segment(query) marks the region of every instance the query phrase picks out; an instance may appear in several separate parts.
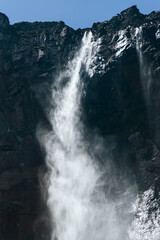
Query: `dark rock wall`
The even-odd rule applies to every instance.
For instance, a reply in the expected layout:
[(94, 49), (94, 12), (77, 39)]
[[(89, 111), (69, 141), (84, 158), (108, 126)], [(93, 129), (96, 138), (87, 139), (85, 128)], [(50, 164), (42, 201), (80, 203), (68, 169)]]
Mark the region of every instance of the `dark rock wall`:
[[(45, 111), (49, 96), (49, 88), (56, 75), (74, 54), (80, 43), (85, 29), (73, 30), (62, 22), (30, 23), (24, 22), (10, 25), (8, 19), (4, 14), (0, 14), (0, 240), (46, 239), (49, 226), (45, 207), (40, 197), (40, 188), (38, 179), (40, 167), (44, 164), (43, 156), (35, 136), (37, 126), (40, 121), (49, 126)], [(117, 136), (117, 149), (122, 152), (122, 141), (127, 149), (127, 160), (133, 168), (136, 174), (140, 189), (145, 189), (154, 184), (158, 186), (157, 182), (160, 174), (160, 110), (159, 106), (160, 78), (160, 39), (159, 35), (160, 13), (155, 11), (148, 15), (140, 14), (135, 5), (114, 17), (109, 21), (93, 24), (91, 29), (96, 39), (101, 37), (101, 46), (98, 54), (103, 61), (104, 66), (103, 71), (97, 70), (91, 80), (86, 79), (86, 95), (83, 99), (84, 113), (84, 120), (89, 129), (97, 129), (104, 137), (111, 136)], [(149, 104), (145, 100), (139, 61), (136, 49), (136, 43), (135, 28), (141, 26), (143, 30), (143, 42), (142, 50), (146, 65), (151, 69), (152, 75), (149, 97)], [(127, 42), (123, 49), (116, 44), (121, 41), (121, 34)], [(97, 59), (97, 66), (101, 67), (102, 61)]]
[(43, 163), (43, 159), (35, 136), (37, 124), (42, 120), (47, 122), (43, 107), (44, 107), (43, 99), (46, 92), (36, 92), (37, 96), (35, 96), (36, 86), (51, 82), (52, 78), (52, 74), (59, 70), (60, 66), (66, 62), (72, 49), (76, 47), (80, 41), (81, 33), (77, 33), (72, 29), (64, 25), (64, 22), (42, 23), (21, 23), (10, 26), (8, 18), (4, 15), (0, 14), (0, 101), (0, 230), (0, 239), (4, 240), (33, 239), (34, 234), (39, 239), (42, 239), (38, 234), (43, 235), (43, 231), (41, 220), (37, 221), (43, 213), (38, 215), (39, 209), (42, 208), (41, 203), (40, 191), (38, 178), (39, 168)]

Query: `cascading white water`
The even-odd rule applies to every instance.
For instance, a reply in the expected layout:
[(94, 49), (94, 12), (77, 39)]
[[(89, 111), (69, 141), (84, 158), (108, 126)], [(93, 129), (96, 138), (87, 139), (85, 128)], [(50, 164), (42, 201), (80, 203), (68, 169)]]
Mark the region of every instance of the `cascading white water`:
[[(83, 134), (83, 125), (81, 119), (81, 96), (83, 91), (82, 72), (87, 72), (89, 76), (93, 76), (94, 62), (98, 49), (99, 40), (95, 42), (91, 32), (84, 34), (81, 47), (72, 61), (68, 63), (66, 70), (61, 73), (56, 80), (52, 91), (54, 108), (50, 110), (49, 119), (53, 130), (43, 134), (43, 142), (46, 152), (46, 162), (50, 173), (46, 177), (46, 181), (48, 194), (47, 203), (50, 211), (52, 224), (52, 240), (86, 240), (90, 239), (95, 240), (156, 240), (159, 238), (150, 238), (156, 234), (154, 230), (152, 235), (136, 234), (146, 222), (140, 220), (141, 218), (133, 218), (139, 210), (135, 196), (133, 187), (129, 188), (127, 184), (123, 186), (121, 185), (126, 183), (116, 179), (113, 169), (109, 164), (109, 159), (105, 155), (105, 162), (108, 162), (102, 169), (94, 157), (94, 153), (95, 149), (100, 149), (94, 144), (90, 143), (90, 149), (93, 149), (93, 154), (91, 155)], [(134, 205), (134, 210), (131, 209)]]
[[(126, 193), (125, 191), (113, 198), (109, 196), (111, 193), (105, 189), (105, 182), (102, 176), (104, 173), (104, 169), (102, 170), (94, 158), (94, 154), (90, 155), (87, 146), (88, 146), (83, 137), (83, 126), (80, 120), (81, 108), (80, 104), (82, 91), (82, 85), (81, 72), (86, 71), (90, 77), (93, 73), (92, 65), (93, 65), (98, 47), (99, 40), (95, 42), (91, 32), (84, 34), (81, 47), (72, 61), (68, 65), (65, 71), (61, 73), (56, 80), (53, 92), (53, 100), (55, 107), (50, 112), (49, 117), (53, 130), (47, 133), (43, 137), (43, 141), (46, 151), (46, 162), (49, 169), (49, 174), (47, 175), (48, 197), (47, 203), (51, 214), (52, 222), (52, 240), (56, 239), (61, 240), (86, 240), (90, 239), (95, 240), (123, 240), (128, 239), (129, 212), (128, 209), (124, 210), (127, 206), (131, 204), (131, 195)], [(117, 185), (117, 183), (113, 173), (107, 164), (108, 177), (107, 182)], [(94, 146), (90, 146), (95, 152)], [(63, 81), (68, 80), (65, 85)], [(109, 186), (110, 189), (116, 186)], [(121, 189), (117, 189), (118, 194)]]
[(152, 80), (151, 68), (150, 67), (146, 62), (143, 55), (142, 51), (143, 43), (143, 34), (142, 27), (138, 27), (140, 28), (136, 28), (136, 48), (139, 60), (140, 70), (140, 72), (142, 84), (144, 96), (146, 103), (147, 106), (150, 105), (150, 91)]
[(68, 77), (69, 81), (63, 90), (58, 89), (57, 93), (53, 91), (54, 99), (56, 95), (56, 110), (50, 116), (50, 120), (52, 124), (54, 133), (47, 140), (46, 146), (48, 155), (47, 156), (47, 163), (50, 167), (51, 171), (49, 178), (48, 197), (48, 205), (50, 209), (53, 220), (54, 221), (57, 229), (53, 229), (52, 240), (56, 237), (60, 240), (71, 239), (85, 239), (85, 234), (88, 235), (92, 233), (89, 225), (93, 216), (89, 216), (92, 210), (92, 196), (96, 188), (98, 182), (99, 176), (98, 170), (87, 153), (82, 140), (82, 133), (83, 129), (79, 120), (80, 112), (80, 101), (82, 89), (80, 78), (81, 69), (84, 65), (87, 72), (91, 63), (93, 49), (92, 34), (90, 33), (84, 35), (81, 48), (74, 59), (69, 65), (68, 69), (59, 76), (57, 83), (61, 82), (63, 78)]
[[(154, 197), (154, 190), (151, 188), (141, 194), (137, 195), (137, 199), (136, 200), (133, 204), (132, 212), (134, 217), (129, 230), (129, 239), (132, 240), (159, 240), (160, 238), (160, 212), (159, 205), (157, 201)], [(146, 103), (147, 108), (151, 103), (150, 100), (150, 89), (152, 81), (151, 69), (146, 62), (144, 58), (142, 50), (143, 42), (142, 27), (136, 29), (136, 46), (138, 57), (139, 57), (140, 71), (144, 96)], [(151, 111), (147, 110), (148, 118), (150, 117)]]

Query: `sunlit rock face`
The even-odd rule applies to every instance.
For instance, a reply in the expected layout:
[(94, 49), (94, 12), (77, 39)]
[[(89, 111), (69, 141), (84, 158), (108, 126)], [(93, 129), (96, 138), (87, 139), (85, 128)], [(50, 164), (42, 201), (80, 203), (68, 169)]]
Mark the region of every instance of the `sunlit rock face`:
[[(84, 90), (82, 97), (83, 114), (82, 118), (86, 126), (86, 136), (90, 138), (90, 132), (95, 130), (107, 140), (114, 138), (116, 142), (112, 152), (114, 159), (120, 170), (122, 162), (129, 166), (132, 175), (136, 175), (138, 185), (140, 190), (145, 190), (154, 185), (155, 195), (158, 198), (160, 166), (160, 104), (159, 100), (160, 90), (160, 12), (153, 12), (148, 15), (142, 15), (134, 5), (106, 22), (94, 23), (91, 29), (81, 29), (75, 30), (67, 26), (62, 22), (29, 23), (25, 22), (9, 25), (9, 20), (4, 14), (0, 14), (0, 214), (0, 239), (7, 240), (49, 239), (50, 226), (48, 214), (43, 202), (40, 198), (40, 185), (38, 179), (41, 175), (40, 167), (44, 165), (44, 152), (40, 148), (36, 138), (36, 129), (39, 123), (49, 129), (51, 128), (46, 116), (51, 96), (51, 85), (58, 73), (64, 69), (69, 60), (73, 59), (75, 53), (80, 47), (81, 40), (85, 31), (91, 30), (95, 39), (96, 53), (93, 57), (91, 70), (85, 75)], [(63, 84), (67, 84), (66, 78)], [(54, 105), (54, 98), (52, 104)]]

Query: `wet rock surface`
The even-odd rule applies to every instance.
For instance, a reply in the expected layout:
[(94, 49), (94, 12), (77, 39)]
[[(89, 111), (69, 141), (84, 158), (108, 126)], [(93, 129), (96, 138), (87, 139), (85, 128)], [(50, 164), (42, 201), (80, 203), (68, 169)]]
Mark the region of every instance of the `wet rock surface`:
[[(49, 233), (48, 214), (43, 214), (46, 210), (43, 202), (40, 197), (39, 168), (44, 164), (44, 154), (41, 150), (36, 138), (36, 128), (40, 122), (50, 127), (46, 117), (46, 108), (49, 104), (50, 93), (49, 89), (57, 74), (67, 63), (73, 57), (75, 52), (79, 47), (85, 29), (75, 30), (67, 26), (62, 22), (38, 22), (32, 23), (24, 22), (10, 25), (8, 18), (0, 12), (0, 230), (0, 240), (11, 240), (48, 239), (47, 231)], [(105, 137), (112, 136), (117, 137), (117, 149), (122, 152), (122, 141), (127, 155), (127, 160), (136, 174), (140, 189), (146, 189), (155, 183), (158, 187), (160, 172), (160, 102), (159, 98), (160, 88), (160, 12), (153, 12), (148, 15), (141, 14), (137, 8), (133, 6), (114, 17), (109, 21), (93, 24), (91, 30), (96, 39), (101, 38), (100, 47), (96, 61), (97, 67), (94, 75), (90, 80), (86, 77), (85, 87), (86, 95), (82, 100), (84, 108), (84, 120), (89, 130), (96, 129)], [(143, 37), (142, 50), (146, 66), (151, 69), (151, 83), (149, 89), (149, 102), (145, 98), (145, 89), (142, 83), (142, 78), (139, 61), (136, 49), (136, 28), (142, 26)]]

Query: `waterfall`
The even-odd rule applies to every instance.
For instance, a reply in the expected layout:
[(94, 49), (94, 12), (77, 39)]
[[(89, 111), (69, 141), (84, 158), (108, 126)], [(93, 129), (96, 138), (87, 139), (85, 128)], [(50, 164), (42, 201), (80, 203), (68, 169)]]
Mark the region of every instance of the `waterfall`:
[[(136, 201), (136, 192), (133, 186), (129, 186), (126, 180), (115, 176), (114, 171), (117, 166), (111, 165), (112, 159), (106, 153), (104, 157), (105, 166), (101, 166), (96, 158), (97, 154), (101, 153), (103, 147), (100, 141), (100, 147), (94, 143), (90, 142), (89, 147), (84, 135), (84, 128), (81, 117), (82, 112), (81, 105), (81, 99), (83, 91), (83, 77), (85, 72), (88, 77), (93, 76), (95, 60), (98, 53), (97, 43), (100, 40), (95, 41), (91, 32), (84, 34), (81, 46), (72, 61), (68, 63), (65, 70), (60, 73), (55, 82), (52, 91), (52, 97), (53, 107), (50, 111), (48, 116), (53, 130), (43, 133), (43, 143), (46, 153), (46, 162), (48, 169), (48, 173), (45, 178), (47, 189), (47, 204), (50, 212), (52, 229), (52, 233), (51, 240), (86, 240), (90, 239), (95, 240), (152, 240), (157, 240), (157, 238), (151, 238), (151, 235), (140, 234), (136, 233), (141, 230), (145, 224), (146, 219), (141, 222), (141, 215), (137, 219), (137, 212), (140, 211), (140, 203)], [(137, 44), (137, 52), (139, 50), (140, 62), (142, 57), (138, 42)], [(142, 204), (147, 204), (142, 198)], [(88, 150), (92, 148), (92, 153)], [(155, 235), (155, 231), (153, 231), (153, 236)]]
[[(93, 153), (97, 151), (101, 154), (102, 143), (96, 145), (92, 143), (87, 143), (84, 138), (84, 127), (81, 118), (81, 96), (83, 92), (83, 79), (84, 73), (89, 76), (93, 76), (94, 66), (94, 62), (98, 53), (98, 47), (99, 40), (95, 41), (91, 32), (84, 34), (81, 46), (72, 61), (69, 62), (65, 70), (57, 76), (52, 92), (53, 98), (53, 109), (50, 110), (49, 119), (53, 130), (43, 134), (43, 143), (46, 153), (46, 161), (49, 171), (45, 178), (47, 187), (47, 204), (51, 215), (52, 235), (51, 239), (66, 240), (86, 240), (90, 239), (95, 240), (128, 240), (128, 227), (130, 220), (128, 207), (132, 202), (132, 195), (129, 190), (124, 190), (126, 186), (125, 184), (122, 191), (122, 185), (119, 179), (114, 176), (114, 169), (109, 165), (110, 159), (106, 154), (105, 158), (106, 166), (101, 166)], [(92, 151), (87, 150), (92, 148)], [(117, 193), (112, 193), (114, 191)]]
[[(159, 89), (158, 81), (154, 78), (153, 82), (152, 69), (145, 57), (143, 51), (143, 43), (145, 43), (145, 41), (143, 37), (143, 32), (142, 27), (140, 27), (136, 29), (136, 46), (138, 58), (139, 59), (140, 73), (141, 81), (143, 90), (143, 94), (146, 106), (148, 121), (150, 127), (153, 135), (154, 140), (160, 147), (160, 142), (159, 137), (160, 129), (159, 112), (160, 107), (159, 100)], [(151, 98), (152, 95), (152, 100)], [(157, 99), (156, 101), (154, 100)]]
[[(92, 234), (90, 227), (90, 221), (95, 221), (92, 211), (92, 197), (96, 188), (100, 176), (97, 168), (88, 154), (83, 143), (82, 134), (83, 136), (83, 128), (79, 119), (80, 117), (80, 102), (82, 90), (81, 75), (81, 71), (84, 66), (87, 73), (91, 63), (94, 45), (92, 39), (93, 37), (91, 33), (85, 34), (82, 40), (82, 45), (75, 57), (69, 64), (68, 69), (61, 74), (57, 80), (57, 92), (53, 91), (54, 99), (56, 95), (56, 109), (50, 115), (50, 122), (52, 123), (53, 131), (53, 135), (50, 135), (47, 141), (46, 146), (48, 155), (46, 160), (50, 170), (48, 193), (48, 205), (51, 212), (53, 223), (55, 222), (55, 230), (53, 228), (52, 239), (58, 238), (59, 240), (78, 239), (85, 239), (85, 233), (90, 238), (89, 234)], [(59, 86), (62, 81), (66, 76), (69, 80), (65, 87), (61, 90)]]
[(140, 73), (141, 81), (143, 89), (144, 98), (147, 106), (151, 105), (150, 104), (150, 91), (152, 80), (151, 68), (146, 61), (143, 55), (142, 49), (143, 45), (143, 34), (142, 27), (138, 27), (140, 28), (136, 28), (136, 48), (139, 61), (140, 69)]
[[(132, 212), (134, 217), (130, 227), (129, 232), (130, 240), (156, 240), (160, 239), (160, 211), (159, 204), (155, 198), (154, 193), (154, 189), (151, 188), (141, 194), (137, 195), (136, 201), (133, 204), (132, 208)], [(150, 120), (151, 116), (153, 113), (153, 103), (151, 106), (150, 91), (152, 81), (151, 68), (147, 63), (143, 55), (143, 50), (142, 52), (143, 44), (143, 34), (142, 27), (136, 29), (136, 48), (139, 60), (140, 70), (140, 75), (143, 89), (144, 97), (146, 104), (148, 117), (148, 121)], [(152, 106), (151, 110), (148, 108)]]

